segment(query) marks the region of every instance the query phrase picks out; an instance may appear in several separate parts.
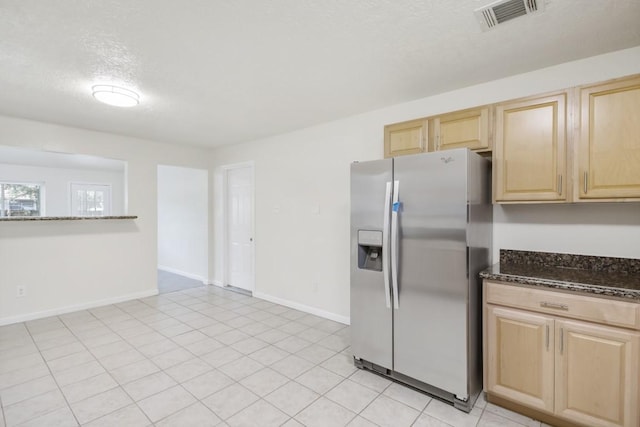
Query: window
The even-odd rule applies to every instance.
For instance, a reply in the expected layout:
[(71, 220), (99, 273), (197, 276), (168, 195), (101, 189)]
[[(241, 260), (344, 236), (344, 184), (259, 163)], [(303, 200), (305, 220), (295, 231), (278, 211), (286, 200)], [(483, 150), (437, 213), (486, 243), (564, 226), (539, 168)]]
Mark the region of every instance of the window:
[(111, 185), (99, 184), (89, 184), (71, 183), (71, 216), (107, 216), (111, 215)]
[(22, 183), (0, 182), (0, 217), (35, 216), (40, 216), (44, 214), (42, 206), (44, 185), (37, 183)]

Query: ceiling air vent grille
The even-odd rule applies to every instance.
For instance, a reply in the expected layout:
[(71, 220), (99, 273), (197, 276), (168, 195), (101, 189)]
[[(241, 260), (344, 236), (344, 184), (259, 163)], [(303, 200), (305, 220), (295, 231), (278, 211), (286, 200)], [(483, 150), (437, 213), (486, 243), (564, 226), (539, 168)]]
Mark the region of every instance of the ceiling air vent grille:
[(544, 0), (500, 0), (491, 4), (476, 10), (475, 14), (483, 30), (485, 31), (505, 22), (524, 15), (540, 12), (543, 10)]

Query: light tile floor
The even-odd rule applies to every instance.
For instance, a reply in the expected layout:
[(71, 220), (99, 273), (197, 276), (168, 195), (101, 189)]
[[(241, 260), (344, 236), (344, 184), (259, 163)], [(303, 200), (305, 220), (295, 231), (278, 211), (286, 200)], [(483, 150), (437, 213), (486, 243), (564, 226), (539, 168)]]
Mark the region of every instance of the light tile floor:
[(27, 426), (226, 426), (432, 426), (541, 426), (539, 422), (486, 403), (481, 397), (471, 413), (466, 414), (425, 395), (353, 366), (349, 346), (349, 328), (341, 324), (261, 300), (210, 286), (196, 288), (49, 318), (0, 327), (0, 427)]
[(185, 290), (192, 288), (202, 287), (203, 285), (202, 281), (193, 279), (183, 276), (162, 270), (157, 270), (157, 284), (159, 293), (161, 294)]

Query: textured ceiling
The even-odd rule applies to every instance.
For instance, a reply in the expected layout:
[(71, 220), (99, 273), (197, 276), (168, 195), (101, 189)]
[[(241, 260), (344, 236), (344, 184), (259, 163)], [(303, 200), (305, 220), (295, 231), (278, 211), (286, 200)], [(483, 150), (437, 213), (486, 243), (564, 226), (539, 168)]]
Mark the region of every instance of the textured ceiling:
[[(640, 0), (546, 0), (544, 13), (519, 18), (482, 33), (472, 12), (492, 0), (272, 0), (189, 0), (0, 0), (0, 114), (8, 115), (170, 142), (211, 146), (248, 141), (494, 79), (589, 56), (640, 45)], [(97, 103), (90, 95), (90, 86), (99, 82), (114, 82), (139, 91), (142, 104), (130, 109), (119, 109)]]

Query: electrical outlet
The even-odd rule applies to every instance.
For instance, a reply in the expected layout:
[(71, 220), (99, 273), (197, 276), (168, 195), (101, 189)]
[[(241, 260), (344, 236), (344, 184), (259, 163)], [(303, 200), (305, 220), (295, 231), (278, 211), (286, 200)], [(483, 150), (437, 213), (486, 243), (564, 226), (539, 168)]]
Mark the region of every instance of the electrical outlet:
[(25, 297), (27, 294), (26, 286), (17, 286), (16, 289), (16, 297), (20, 298), (21, 297)]

